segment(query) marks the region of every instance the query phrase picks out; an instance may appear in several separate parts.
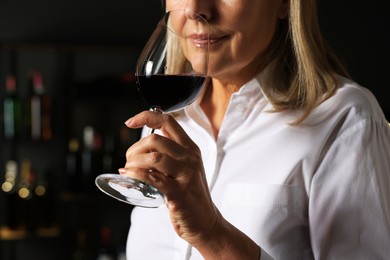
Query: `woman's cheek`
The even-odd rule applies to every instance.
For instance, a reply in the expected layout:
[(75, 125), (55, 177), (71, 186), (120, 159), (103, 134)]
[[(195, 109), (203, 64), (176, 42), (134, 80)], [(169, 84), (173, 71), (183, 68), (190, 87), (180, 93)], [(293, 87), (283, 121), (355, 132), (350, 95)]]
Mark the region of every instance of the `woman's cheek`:
[(166, 0), (166, 9), (167, 11), (171, 10), (180, 9), (184, 9), (185, 7), (185, 5), (186, 1), (182, 0)]

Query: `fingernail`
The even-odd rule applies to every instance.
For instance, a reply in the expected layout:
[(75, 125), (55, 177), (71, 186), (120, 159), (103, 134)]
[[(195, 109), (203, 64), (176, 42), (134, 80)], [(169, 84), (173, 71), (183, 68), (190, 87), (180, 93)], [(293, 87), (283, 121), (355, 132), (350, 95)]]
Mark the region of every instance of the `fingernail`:
[(126, 121), (125, 122), (124, 124), (126, 125), (130, 125), (133, 120), (133, 117), (132, 117)]
[(117, 170), (120, 172), (118, 173), (122, 174), (126, 173), (126, 169), (125, 168), (121, 168)]

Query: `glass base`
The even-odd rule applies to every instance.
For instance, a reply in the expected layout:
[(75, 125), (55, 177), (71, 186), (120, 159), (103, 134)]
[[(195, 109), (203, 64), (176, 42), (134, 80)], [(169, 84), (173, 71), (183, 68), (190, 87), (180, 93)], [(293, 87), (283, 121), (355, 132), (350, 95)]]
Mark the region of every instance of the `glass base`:
[(158, 190), (154, 187), (141, 181), (126, 177), (116, 174), (107, 173), (99, 175), (95, 180), (95, 185), (103, 192), (108, 195), (118, 200), (132, 205), (137, 206), (148, 208), (156, 208), (160, 207), (165, 206), (166, 202), (165, 196)]

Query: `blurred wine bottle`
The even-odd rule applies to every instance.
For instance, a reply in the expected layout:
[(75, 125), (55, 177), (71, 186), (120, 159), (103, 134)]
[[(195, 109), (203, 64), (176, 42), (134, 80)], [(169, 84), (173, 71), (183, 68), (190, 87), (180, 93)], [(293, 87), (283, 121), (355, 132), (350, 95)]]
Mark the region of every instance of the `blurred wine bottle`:
[(51, 186), (51, 182), (50, 177), (53, 173), (50, 171), (41, 171), (36, 173), (36, 182), (33, 192), (34, 190), (33, 198), (30, 205), (30, 212), (34, 227), (37, 230), (44, 228), (52, 228), (55, 224), (55, 196), (54, 191)]
[(114, 156), (113, 156), (115, 148), (115, 140), (113, 135), (111, 134), (107, 134), (105, 137), (104, 142), (104, 146), (102, 160), (102, 172), (107, 173), (109, 173), (116, 169), (114, 169), (114, 165), (116, 165), (116, 162)]
[(18, 138), (20, 133), (21, 107), (20, 101), (17, 95), (16, 90), (16, 79), (14, 75), (9, 75), (6, 77), (5, 88), (5, 96), (3, 100), (3, 131), (5, 139), (13, 139)]
[(81, 155), (81, 182), (83, 187), (83, 191), (88, 192), (92, 192), (97, 191), (94, 181), (95, 177), (102, 171), (102, 144), (101, 135), (91, 126), (86, 126), (83, 130), (83, 149)]
[(35, 176), (33, 172), (32, 173), (31, 161), (28, 159), (24, 159), (21, 163), (21, 171), (19, 185), (18, 191), (18, 195), (23, 199), (27, 200), (32, 199), (35, 180)]
[(20, 226), (27, 229), (27, 230), (32, 231), (35, 227), (35, 219), (33, 219), (33, 213), (31, 210), (31, 200), (33, 199), (33, 195), (35, 182), (35, 175), (32, 169), (31, 161), (28, 159), (23, 159), (21, 163), (20, 170), (20, 179), (18, 185), (18, 190), (17, 192), (20, 198), (18, 203), (21, 205), (19, 214), (17, 213), (20, 217)]
[(75, 243), (72, 255), (72, 260), (82, 260), (91, 259), (91, 257), (89, 253), (88, 254), (87, 241), (87, 233), (85, 229), (80, 228), (77, 232), (76, 236)]
[(18, 170), (18, 166), (15, 160), (8, 160), (5, 165), (5, 170), (4, 181), (1, 187), (3, 192), (7, 193), (6, 200), (6, 205), (5, 209), (6, 213), (5, 221), (7, 226), (12, 229), (17, 229), (19, 222), (17, 212), (18, 214), (19, 198), (16, 192), (17, 190)]
[(111, 229), (108, 227), (102, 227), (100, 231), (100, 247), (98, 251), (97, 260), (114, 260), (114, 255), (115, 255), (112, 249), (112, 244)]
[(30, 101), (31, 117), (31, 138), (34, 140), (41, 140), (48, 141), (52, 139), (51, 112), (51, 99), (45, 92), (42, 74), (38, 72), (31, 72), (30, 79), (32, 87), (32, 93)]
[(81, 172), (80, 148), (79, 140), (76, 138), (71, 138), (68, 142), (68, 149), (66, 157), (66, 177), (67, 185), (66, 189), (69, 191), (74, 192), (80, 192), (81, 190), (80, 176)]

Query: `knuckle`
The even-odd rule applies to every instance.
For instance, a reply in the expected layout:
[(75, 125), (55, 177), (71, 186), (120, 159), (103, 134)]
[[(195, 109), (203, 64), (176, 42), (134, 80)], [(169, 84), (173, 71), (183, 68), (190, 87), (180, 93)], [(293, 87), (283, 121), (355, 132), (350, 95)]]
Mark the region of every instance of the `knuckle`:
[(172, 124), (172, 123), (176, 122), (176, 121), (173, 116), (168, 114), (164, 114), (165, 118), (165, 120), (168, 124)]
[(161, 137), (157, 134), (153, 134), (149, 135), (147, 140), (148, 140), (149, 145), (151, 145), (158, 141), (158, 139)]
[(125, 156), (127, 157), (125, 158), (130, 158), (131, 156), (131, 148), (129, 147), (126, 151)]
[(162, 158), (162, 154), (158, 152), (154, 152), (150, 153), (150, 161), (154, 164), (160, 162)]

